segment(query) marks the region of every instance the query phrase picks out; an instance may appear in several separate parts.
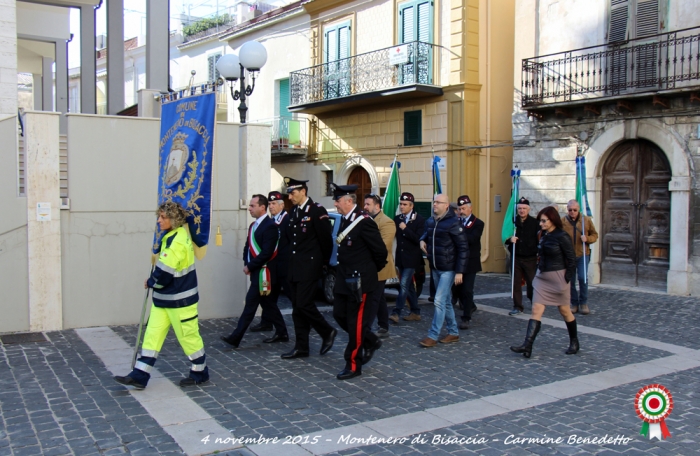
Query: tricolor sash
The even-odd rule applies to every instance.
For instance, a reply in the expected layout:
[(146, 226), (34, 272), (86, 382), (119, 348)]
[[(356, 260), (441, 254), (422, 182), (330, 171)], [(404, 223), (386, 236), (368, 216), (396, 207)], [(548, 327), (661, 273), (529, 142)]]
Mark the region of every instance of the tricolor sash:
[[(270, 294), (272, 285), (270, 272), (266, 264), (261, 267), (259, 274), (259, 290), (261, 295), (265, 296)], [(250, 225), (248, 235), (249, 252), (252, 258), (256, 258), (260, 253), (261, 249), (254, 237), (253, 226), (254, 228), (255, 223)], [(275, 258), (278, 252), (279, 237), (274, 250), (274, 251), (269, 261)]]

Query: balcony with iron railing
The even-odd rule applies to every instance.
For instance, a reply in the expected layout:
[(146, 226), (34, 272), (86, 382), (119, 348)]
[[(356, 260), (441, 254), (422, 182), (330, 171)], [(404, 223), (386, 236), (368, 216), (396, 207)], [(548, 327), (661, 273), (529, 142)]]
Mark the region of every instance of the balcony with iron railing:
[(615, 97), (619, 98), (700, 90), (700, 26), (636, 39), (589, 47), (525, 59), (522, 62), (522, 107), (529, 110), (556, 105), (573, 104), (608, 100)]
[(440, 51), (445, 49), (440, 46), (418, 41), (414, 41), (325, 63), (290, 73), (290, 102), (289, 111), (315, 114), (340, 108), (342, 103), (342, 108), (385, 101), (390, 97), (396, 99), (420, 96), (431, 96), (442, 95), (442, 88), (434, 83), (434, 76), (439, 73), (433, 65), (441, 62)]
[(305, 118), (274, 117), (274, 118), (255, 120), (254, 123), (259, 123), (271, 125), (271, 152), (273, 156), (296, 155), (305, 155), (308, 149), (307, 132), (307, 122)]

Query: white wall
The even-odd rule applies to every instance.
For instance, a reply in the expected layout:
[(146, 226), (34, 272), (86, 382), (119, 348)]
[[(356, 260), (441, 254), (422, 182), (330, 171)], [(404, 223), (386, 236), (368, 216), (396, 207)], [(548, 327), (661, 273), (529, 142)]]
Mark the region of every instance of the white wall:
[(17, 180), (18, 172), (17, 149), (17, 117), (10, 117), (0, 121), (0, 143), (2, 147), (0, 156), (0, 223), (0, 289), (3, 293), (3, 297), (0, 301), (0, 315), (6, 316), (0, 319), (0, 333), (11, 331), (27, 331), (29, 327), (27, 260), (27, 206), (26, 197), (17, 197), (18, 191)]
[(0, 0), (0, 57), (0, 98), (0, 118), (7, 116), (15, 116), (17, 112), (18, 101), (17, 96), (17, 34), (16, 11), (16, 2), (13, 0)]
[(40, 36), (44, 37), (70, 39), (70, 16), (69, 8), (48, 6), (31, 3), (21, 2), (17, 2), (17, 33), (23, 35)]
[[(606, 0), (569, 0), (565, 1), (551, 0), (542, 0), (540, 3), (538, 28), (540, 37), (538, 55), (543, 55), (586, 47), (605, 43), (606, 11)], [(524, 1), (529, 7), (530, 14), (535, 14), (531, 1)], [(528, 55), (523, 58), (532, 57), (535, 55)]]
[[(150, 271), (150, 250), (156, 218), (154, 212), (157, 204), (158, 144), (160, 124), (157, 119), (69, 115), (68, 124), (71, 209), (62, 213), (62, 267), (64, 328), (119, 324), (138, 323), (144, 292), (142, 285)], [(214, 201), (214, 208), (219, 210), (224, 243), (222, 247), (214, 247), (213, 236), (205, 259), (197, 262), (200, 293), (200, 314), (201, 318), (228, 317), (240, 314), (247, 287), (241, 257), (248, 220), (247, 212), (238, 209), (238, 125), (218, 124), (215, 139), (214, 179), (218, 179), (218, 192), (215, 185), (213, 195), (222, 197), (219, 202)], [(217, 212), (212, 220), (212, 232), (216, 232)]]

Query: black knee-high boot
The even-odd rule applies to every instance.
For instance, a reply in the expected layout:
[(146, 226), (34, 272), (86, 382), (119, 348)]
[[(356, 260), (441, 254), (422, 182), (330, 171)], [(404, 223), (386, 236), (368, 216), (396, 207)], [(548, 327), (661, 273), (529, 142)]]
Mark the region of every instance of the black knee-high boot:
[(536, 337), (540, 330), (541, 326), (541, 322), (537, 320), (530, 319), (528, 323), (527, 331), (524, 342), (521, 346), (511, 346), (510, 349), (514, 352), (523, 354), (527, 358), (531, 358), (532, 347)]
[(565, 322), (566, 324), (570, 339), (570, 344), (568, 348), (565, 353), (566, 355), (575, 354), (578, 352), (580, 348), (578, 339), (577, 334), (577, 324), (576, 320), (569, 322)]

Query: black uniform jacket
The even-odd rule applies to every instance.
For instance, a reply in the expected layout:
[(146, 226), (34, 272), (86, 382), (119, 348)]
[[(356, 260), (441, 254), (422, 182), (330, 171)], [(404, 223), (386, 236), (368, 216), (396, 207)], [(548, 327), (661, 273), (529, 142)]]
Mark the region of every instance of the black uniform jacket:
[(420, 238), (424, 231), (425, 219), (419, 214), (414, 211), (412, 211), (406, 224), (406, 228), (402, 230), (399, 226), (403, 221), (405, 224), (405, 216), (402, 214), (395, 216), (394, 221), (396, 225), (396, 239), (397, 243), (395, 257), (395, 266), (401, 269), (409, 268), (418, 269), (424, 269), (424, 265), (423, 254), (420, 248)]
[(566, 270), (565, 275), (566, 283), (570, 282), (574, 275), (576, 267), (576, 258), (570, 236), (563, 230), (557, 228), (550, 233), (543, 232), (539, 244), (539, 257), (538, 268), (542, 272)]
[[(523, 223), (519, 217), (517, 217), (515, 235), (519, 239), (516, 243), (516, 257), (521, 258), (529, 258), (536, 257), (537, 253), (538, 238), (537, 237), (539, 230), (539, 223), (536, 218), (529, 215)], [(508, 249), (512, 255), (512, 245), (509, 238), (506, 242)]]
[(295, 207), (290, 213), (289, 225), (286, 231), (290, 250), (287, 280), (291, 282), (318, 280), (322, 277), (323, 266), (329, 263), (332, 252), (332, 226), (326, 209), (319, 204), (315, 203), (309, 198), (303, 207)]
[[(289, 225), (290, 215), (283, 209), (273, 220), (277, 225), (280, 235), (277, 258), (278, 266), (278, 277), (281, 279), (287, 276), (288, 272), (288, 263), (290, 252), (289, 243), (289, 239), (287, 235), (287, 230)], [(279, 218), (279, 221), (275, 220)]]
[(337, 279), (335, 284), (334, 293), (339, 294), (351, 294), (345, 282), (345, 278), (360, 277), (362, 294), (375, 290), (378, 284), (378, 272), (386, 265), (388, 252), (382, 238), (377, 225), (373, 219), (364, 213), (356, 206), (348, 221), (342, 216), (339, 234), (343, 232), (358, 217), (363, 218), (345, 237), (339, 245), (337, 253), (338, 263), (336, 267), (336, 273)]
[(247, 236), (243, 252), (244, 265), (247, 266), (250, 272), (250, 279), (252, 283), (257, 283), (259, 279), (259, 271), (265, 264), (270, 272), (273, 283), (277, 280), (277, 269), (278, 261), (277, 256), (272, 257), (278, 242), (279, 236), (279, 232), (276, 224), (270, 217), (266, 217), (255, 230), (253, 235), (257, 244), (260, 248), (260, 252), (255, 258), (249, 250), (249, 240)]
[(483, 221), (479, 219), (472, 213), (467, 220), (461, 220), (467, 240), (469, 248), (469, 255), (465, 272), (465, 274), (473, 274), (482, 270), (480, 257), (481, 255), (481, 245), (480, 241), (485, 225)]

